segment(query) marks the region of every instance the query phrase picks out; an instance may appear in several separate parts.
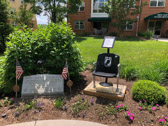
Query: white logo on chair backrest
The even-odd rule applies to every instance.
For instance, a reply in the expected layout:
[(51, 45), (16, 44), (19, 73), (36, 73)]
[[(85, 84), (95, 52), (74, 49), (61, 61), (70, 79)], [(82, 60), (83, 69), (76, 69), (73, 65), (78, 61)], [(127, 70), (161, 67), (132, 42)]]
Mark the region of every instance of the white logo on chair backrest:
[(110, 67), (112, 63), (112, 57), (107, 57), (106, 55), (104, 62), (104, 66), (106, 67)]

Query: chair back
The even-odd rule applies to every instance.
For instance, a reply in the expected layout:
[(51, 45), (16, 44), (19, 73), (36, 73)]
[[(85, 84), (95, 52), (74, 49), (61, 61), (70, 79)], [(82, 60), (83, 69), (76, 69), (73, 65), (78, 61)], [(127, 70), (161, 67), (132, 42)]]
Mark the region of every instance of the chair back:
[(114, 54), (110, 53), (111, 54), (105, 53), (101, 53), (103, 54), (99, 54), (98, 57), (97, 61), (96, 66), (95, 72), (100, 72), (109, 73), (113, 73), (117, 74), (118, 73), (118, 69), (119, 59), (120, 58), (119, 55)]

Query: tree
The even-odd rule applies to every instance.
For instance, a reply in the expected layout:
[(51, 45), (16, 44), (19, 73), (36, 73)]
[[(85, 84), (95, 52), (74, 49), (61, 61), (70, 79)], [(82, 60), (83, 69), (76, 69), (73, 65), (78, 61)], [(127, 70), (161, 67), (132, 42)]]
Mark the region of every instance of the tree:
[(8, 4), (6, 1), (7, 0), (0, 0), (0, 52), (4, 52), (6, 47), (5, 42), (7, 38), (7, 37), (10, 33), (12, 30), (12, 28), (9, 23), (9, 19), (8, 21), (9, 17)]
[[(108, 3), (106, 3), (104, 8), (103, 8), (105, 12), (109, 14), (109, 16), (112, 20), (112, 26), (118, 28), (119, 30), (119, 32), (121, 35), (126, 27), (127, 26), (132, 23), (137, 21), (137, 17), (134, 15), (140, 14), (142, 9), (143, 8), (141, 7), (146, 5), (146, 3), (138, 3), (141, 0), (109, 0)], [(137, 6), (136, 2), (137, 3), (139, 4)]]
[(39, 6), (36, 6), (40, 3), (44, 8), (45, 13), (46, 11), (45, 15), (46, 15), (50, 18), (51, 22), (56, 23), (61, 22), (64, 18), (64, 17), (68, 15), (68, 14), (77, 13), (79, 5), (80, 6), (82, 2), (82, 0), (25, 0), (26, 2), (30, 2), (32, 5), (32, 10), (36, 10), (34, 11), (35, 13), (39, 12), (40, 8)]
[(25, 25), (29, 27), (33, 27), (33, 22), (32, 21), (33, 17), (33, 13), (32, 10), (27, 8), (27, 4), (26, 3), (22, 5), (21, 5), (18, 12), (16, 12), (11, 16), (13, 19), (14, 20), (20, 25), (22, 26)]

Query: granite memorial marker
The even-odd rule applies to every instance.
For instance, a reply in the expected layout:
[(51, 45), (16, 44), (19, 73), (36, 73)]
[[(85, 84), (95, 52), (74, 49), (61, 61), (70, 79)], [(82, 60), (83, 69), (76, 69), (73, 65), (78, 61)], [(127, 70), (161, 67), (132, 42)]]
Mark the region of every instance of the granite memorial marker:
[(37, 74), (39, 75), (24, 76), (23, 81), (22, 90), (21, 92), (22, 98), (38, 96), (57, 96), (64, 95), (64, 81), (61, 75), (47, 74)]

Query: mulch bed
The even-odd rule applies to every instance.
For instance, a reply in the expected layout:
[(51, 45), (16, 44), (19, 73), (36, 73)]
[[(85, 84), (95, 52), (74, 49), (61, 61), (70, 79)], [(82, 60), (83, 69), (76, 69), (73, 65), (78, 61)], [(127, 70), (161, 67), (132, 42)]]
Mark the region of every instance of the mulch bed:
[[(75, 82), (75, 83), (72, 88), (72, 92), (70, 95), (69, 90), (69, 88), (65, 86), (65, 96), (67, 108), (67, 111), (63, 110), (58, 110), (54, 107), (53, 103), (55, 99), (51, 98), (38, 98), (37, 100), (42, 102), (44, 105), (39, 109), (32, 109), (22, 112), (17, 112), (18, 110), (18, 106), (23, 106), (24, 102), (20, 99), (17, 99), (17, 104), (10, 105), (6, 107), (0, 107), (0, 112), (1, 114), (5, 113), (6, 117), (4, 118), (0, 117), (0, 126), (5, 126), (3, 125), (18, 123), (31, 121), (38, 120), (42, 120), (63, 119), (68, 119), (83, 120), (101, 123), (104, 124), (111, 126), (130, 126), (128, 125), (135, 126), (154, 126), (161, 125), (157, 122), (160, 118), (164, 118), (168, 113), (168, 109), (167, 105), (159, 106), (159, 110), (156, 110), (153, 114), (148, 112), (147, 110), (143, 110), (141, 111), (138, 109), (140, 104), (132, 99), (131, 88), (134, 82), (133, 81), (129, 81), (129, 82), (123, 79), (120, 79), (119, 83), (122, 85), (126, 85), (127, 87), (126, 94), (124, 100), (125, 101), (119, 101), (118, 104), (121, 104), (126, 105), (129, 111), (134, 114), (134, 120), (135, 121), (131, 122), (125, 118), (124, 112), (117, 112), (117, 115), (108, 115), (98, 116), (98, 110), (101, 109), (105, 109), (108, 104), (111, 103), (115, 104), (117, 103), (110, 100), (102, 98), (98, 98), (93, 96), (82, 95), (82, 91), (86, 86), (88, 84), (92, 81), (92, 73), (89, 69), (80, 74), (83, 76), (83, 80), (79, 82)], [(92, 98), (94, 100), (93, 105), (89, 105), (91, 106), (86, 110), (80, 112), (78, 116), (76, 115), (72, 115), (72, 111), (70, 107), (73, 104), (78, 101), (81, 97), (88, 100), (89, 102)], [(99, 81), (104, 81), (104, 78), (97, 77), (96, 80)], [(110, 83), (112, 80), (115, 84), (116, 80), (117, 79), (109, 79)], [(85, 111), (86, 116), (84, 117), (82, 116)], [(2, 100), (1, 98), (1, 102), (3, 102)]]

